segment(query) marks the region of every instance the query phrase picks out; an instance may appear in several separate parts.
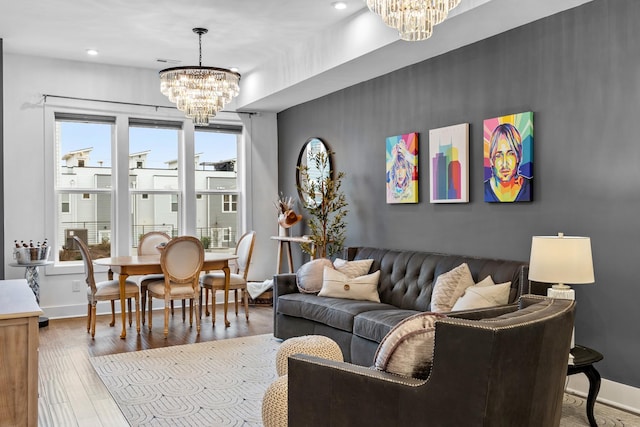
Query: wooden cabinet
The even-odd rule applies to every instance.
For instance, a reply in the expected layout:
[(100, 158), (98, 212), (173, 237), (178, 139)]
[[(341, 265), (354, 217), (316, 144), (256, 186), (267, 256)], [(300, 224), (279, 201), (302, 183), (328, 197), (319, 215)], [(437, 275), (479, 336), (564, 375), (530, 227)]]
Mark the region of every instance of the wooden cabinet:
[(39, 340), (38, 317), (42, 312), (37, 304), (35, 296), (24, 278), (17, 280), (0, 280), (0, 426), (38, 426), (38, 344)]

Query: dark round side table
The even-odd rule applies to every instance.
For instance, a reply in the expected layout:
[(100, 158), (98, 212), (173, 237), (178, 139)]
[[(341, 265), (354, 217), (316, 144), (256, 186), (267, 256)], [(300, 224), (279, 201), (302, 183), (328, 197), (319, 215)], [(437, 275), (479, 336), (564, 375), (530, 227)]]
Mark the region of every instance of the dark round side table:
[(586, 403), (587, 415), (588, 420), (591, 427), (598, 427), (594, 415), (594, 406), (601, 383), (601, 377), (599, 373), (595, 368), (593, 364), (602, 360), (604, 356), (600, 353), (587, 347), (577, 345), (569, 351), (573, 357), (572, 362), (569, 363), (567, 375), (571, 375), (579, 373), (584, 373), (587, 377), (589, 381), (589, 389)]

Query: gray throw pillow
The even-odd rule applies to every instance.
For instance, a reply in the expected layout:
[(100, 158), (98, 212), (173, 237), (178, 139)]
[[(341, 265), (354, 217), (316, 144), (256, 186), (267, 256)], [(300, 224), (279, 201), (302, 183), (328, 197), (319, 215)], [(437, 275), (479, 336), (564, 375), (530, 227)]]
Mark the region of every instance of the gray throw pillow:
[(296, 273), (297, 279), (297, 284), (298, 288), (301, 293), (317, 293), (322, 289), (323, 281), (323, 275), (324, 267), (328, 267), (333, 269), (333, 263), (328, 259), (324, 258), (320, 258), (309, 261), (301, 266)]

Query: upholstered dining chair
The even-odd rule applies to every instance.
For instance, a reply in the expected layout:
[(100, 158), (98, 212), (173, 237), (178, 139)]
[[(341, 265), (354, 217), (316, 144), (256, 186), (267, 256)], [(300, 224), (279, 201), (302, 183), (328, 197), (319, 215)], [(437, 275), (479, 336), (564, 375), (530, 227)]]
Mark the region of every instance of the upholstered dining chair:
[[(171, 300), (182, 299), (190, 299), (190, 325), (193, 325), (194, 304), (198, 304), (200, 291), (199, 278), (204, 263), (204, 250), (200, 240), (192, 236), (182, 236), (170, 240), (162, 251), (160, 259), (164, 280), (147, 283), (149, 322), (149, 330), (152, 330), (152, 304), (153, 298), (164, 299), (164, 331), (165, 339), (168, 335), (169, 309)], [(196, 322), (198, 335), (200, 331), (200, 316), (196, 314)]]
[[(234, 291), (235, 307), (235, 314), (238, 315), (238, 290), (242, 290), (242, 294), (246, 319), (249, 320), (247, 285), (247, 279), (256, 236), (255, 231), (249, 231), (240, 238), (236, 246), (235, 253), (238, 257), (230, 275), (230, 280), (229, 289)], [(205, 301), (204, 303), (206, 315), (209, 316), (208, 303), (208, 293), (212, 290), (212, 324), (215, 324), (215, 316), (216, 294), (216, 290), (224, 290), (225, 282), (225, 276), (223, 271), (216, 271), (203, 275), (200, 281), (202, 289), (201, 288), (200, 302), (202, 306), (202, 290), (205, 294)]]
[[(88, 308), (87, 315), (87, 331), (94, 339), (95, 335), (96, 315), (96, 307), (98, 301), (110, 301), (111, 307), (112, 319), (110, 325), (112, 328), (115, 324), (115, 301), (120, 299), (119, 280), (109, 280), (96, 283), (95, 279), (92, 259), (89, 248), (78, 236), (73, 236), (74, 239), (81, 253), (84, 265), (85, 275), (85, 281), (88, 286), (87, 291)], [(135, 299), (136, 325), (140, 324), (139, 286), (133, 281), (126, 279), (125, 288), (125, 296), (128, 302), (129, 320), (130, 327), (132, 323), (132, 314), (131, 299)]]
[[(161, 253), (161, 249), (158, 249), (158, 245), (169, 242), (171, 238), (167, 233), (159, 231), (152, 231), (146, 233), (141, 236), (138, 245), (137, 252), (138, 256), (151, 255), (157, 255)], [(138, 282), (140, 286), (141, 296), (142, 322), (143, 326), (145, 323), (145, 314), (147, 295), (147, 285), (152, 282), (165, 279), (162, 274), (149, 274), (139, 278)], [(183, 321), (184, 319), (184, 306), (183, 308)]]

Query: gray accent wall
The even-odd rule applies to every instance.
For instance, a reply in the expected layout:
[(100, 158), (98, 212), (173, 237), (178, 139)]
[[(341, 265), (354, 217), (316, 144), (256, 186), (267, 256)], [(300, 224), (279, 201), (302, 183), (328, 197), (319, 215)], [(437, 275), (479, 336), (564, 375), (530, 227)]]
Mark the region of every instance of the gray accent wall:
[[(343, 186), (349, 202), (347, 244), (483, 256), (528, 261), (532, 236), (557, 234), (591, 236), (596, 284), (575, 286), (577, 304), (576, 343), (599, 350), (605, 357), (597, 366), (605, 379), (640, 388), (640, 278), (635, 266), (640, 265), (640, 5), (639, 0), (598, 0), (292, 108), (278, 114), (279, 161), (279, 190), (295, 196), (295, 167), (299, 150), (309, 137), (321, 137), (335, 153), (334, 168), (347, 173)], [(534, 187), (532, 203), (492, 204), (483, 202), (483, 119), (527, 111), (534, 112)], [(470, 202), (465, 204), (429, 204), (428, 130), (466, 122), (470, 123)], [(385, 137), (418, 131), (419, 135), (419, 204), (400, 205), (385, 204)]]

